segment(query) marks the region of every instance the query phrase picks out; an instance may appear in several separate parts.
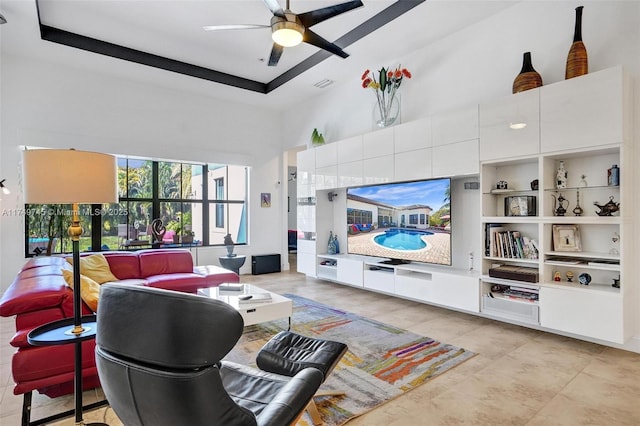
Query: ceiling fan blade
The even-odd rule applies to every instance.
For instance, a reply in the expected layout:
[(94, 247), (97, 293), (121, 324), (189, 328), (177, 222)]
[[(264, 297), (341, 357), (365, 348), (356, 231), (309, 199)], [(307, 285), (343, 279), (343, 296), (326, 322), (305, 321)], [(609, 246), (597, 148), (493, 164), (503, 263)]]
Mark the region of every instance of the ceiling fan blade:
[(330, 53), (334, 54), (343, 58), (347, 58), (349, 55), (336, 45), (331, 43), (312, 31), (307, 29), (303, 36), (303, 41), (330, 52)]
[(215, 31), (234, 30), (255, 29), (270, 28), (270, 25), (247, 24), (239, 24), (235, 25), (221, 25), (207, 26), (203, 26), (203, 30), (208, 31)]
[(363, 6), (362, 1), (358, 0), (354, 1), (351, 1), (344, 3), (315, 10), (303, 13), (297, 15), (303, 25), (307, 28), (328, 19), (353, 9)]
[(268, 65), (269, 66), (276, 66), (278, 63), (283, 52), (284, 48), (276, 43), (274, 43), (272, 49), (269, 60)]
[(272, 13), (276, 16), (284, 17), (284, 12), (282, 8), (277, 1), (278, 0), (263, 0), (265, 4)]

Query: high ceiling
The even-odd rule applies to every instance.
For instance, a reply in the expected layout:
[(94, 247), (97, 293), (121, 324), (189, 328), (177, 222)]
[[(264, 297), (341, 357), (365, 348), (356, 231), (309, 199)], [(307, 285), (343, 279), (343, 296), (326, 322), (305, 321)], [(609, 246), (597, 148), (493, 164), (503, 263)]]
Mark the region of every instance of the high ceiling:
[[(276, 68), (267, 66), (272, 44), (270, 28), (211, 32), (204, 31), (203, 26), (231, 24), (269, 24), (272, 14), (262, 0), (39, 0), (37, 8), (35, 0), (0, 0), (0, 11), (9, 22), (1, 27), (3, 52), (61, 63), (80, 69), (242, 102), (258, 106), (281, 109), (332, 89), (331, 85), (322, 90), (313, 85), (325, 78), (337, 82), (359, 78), (365, 67), (375, 68), (493, 15), (512, 5), (516, 1), (452, 0), (401, 0), (363, 0), (364, 6), (315, 25), (312, 30), (329, 41), (340, 45), (351, 57), (344, 59), (329, 54), (309, 44), (286, 48)], [(261, 86), (271, 85), (265, 94), (87, 51), (41, 39), (40, 22), (43, 26), (90, 38), (213, 71), (228, 74)], [(344, 1), (291, 0), (291, 11), (300, 13), (340, 3)], [(354, 38), (352, 30), (359, 27), (360, 36)], [(393, 16), (393, 11), (403, 9), (398, 17)], [(286, 0), (278, 0), (283, 8)]]

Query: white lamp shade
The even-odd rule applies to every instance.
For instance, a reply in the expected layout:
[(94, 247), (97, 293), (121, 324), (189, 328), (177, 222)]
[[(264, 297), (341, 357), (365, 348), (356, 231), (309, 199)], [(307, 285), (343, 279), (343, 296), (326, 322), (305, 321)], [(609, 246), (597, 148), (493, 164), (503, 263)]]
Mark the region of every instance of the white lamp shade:
[(24, 196), (24, 202), (28, 204), (98, 204), (118, 202), (117, 169), (116, 158), (111, 155), (86, 151), (49, 149), (23, 150), (23, 172), (22, 176)]

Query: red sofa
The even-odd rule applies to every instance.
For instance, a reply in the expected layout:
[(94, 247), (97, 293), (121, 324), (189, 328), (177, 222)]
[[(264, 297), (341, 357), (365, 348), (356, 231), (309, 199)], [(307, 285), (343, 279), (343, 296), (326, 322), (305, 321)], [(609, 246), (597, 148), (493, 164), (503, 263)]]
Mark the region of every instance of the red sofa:
[[(73, 316), (73, 294), (62, 276), (61, 268), (70, 268), (65, 259), (60, 257), (36, 257), (27, 261), (0, 300), (0, 315), (4, 317), (15, 316), (16, 333), (9, 343), (17, 349), (12, 358), (12, 373), (15, 384), (14, 395), (25, 394), (25, 406), (31, 399), (31, 393), (35, 390), (52, 397), (73, 393), (74, 345), (35, 347), (28, 344), (26, 335), (34, 328), (49, 322)], [(239, 277), (235, 272), (216, 266), (194, 266), (191, 254), (188, 250), (176, 249), (166, 250), (143, 250), (135, 252), (103, 252), (112, 272), (121, 282), (193, 293), (201, 288), (214, 287), (224, 282), (239, 282)], [(94, 340), (83, 342), (83, 388), (88, 389), (99, 386), (94, 357)], [(83, 315), (93, 313), (83, 302)]]

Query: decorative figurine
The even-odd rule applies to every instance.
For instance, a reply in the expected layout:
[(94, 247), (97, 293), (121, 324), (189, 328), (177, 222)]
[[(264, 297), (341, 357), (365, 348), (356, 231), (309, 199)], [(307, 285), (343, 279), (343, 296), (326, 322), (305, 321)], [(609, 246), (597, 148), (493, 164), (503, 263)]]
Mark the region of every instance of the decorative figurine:
[(237, 255), (233, 253), (234, 247), (234, 243), (230, 233), (226, 234), (223, 241), (226, 247), (227, 251), (227, 257), (234, 257)]
[(558, 282), (561, 281), (561, 273), (559, 271), (555, 271), (554, 273), (553, 280)]
[(590, 281), (591, 283), (591, 278), (590, 274), (586, 273), (581, 273), (578, 278), (579, 283), (582, 285), (589, 285)]
[(576, 207), (572, 210), (576, 217), (577, 216), (581, 216), (583, 214), (583, 210), (580, 205), (580, 187), (587, 187), (586, 176), (585, 174), (581, 175), (581, 180), (576, 189), (577, 194), (577, 198)]
[(612, 214), (618, 212), (619, 210), (619, 203), (614, 202), (613, 200), (614, 196), (610, 196), (609, 202), (603, 205), (601, 205), (594, 201), (594, 205), (600, 209), (601, 210), (595, 213), (599, 216), (612, 216)]
[(506, 181), (502, 180), (500, 181), (498, 181), (496, 185), (496, 189), (503, 190), (508, 189), (508, 184)]
[(567, 281), (569, 282), (573, 282), (574, 274), (572, 271), (567, 271), (566, 273)]
[(620, 278), (618, 277), (619, 278), (614, 278), (613, 281), (612, 287), (616, 288), (620, 288)]
[(567, 183), (568, 173), (565, 169), (564, 166), (564, 161), (560, 161), (556, 176), (556, 188), (559, 189), (563, 189), (567, 187)]
[(564, 198), (561, 193), (556, 199), (556, 196), (552, 194), (551, 195), (554, 199), (554, 215), (557, 216), (564, 216), (567, 211), (568, 205), (568, 200)]
[(162, 242), (164, 236), (166, 232), (166, 228), (163, 224), (162, 220), (160, 219), (154, 219), (151, 223), (151, 228), (153, 239), (152, 243)]
[(583, 212), (583, 210), (580, 205), (580, 192), (578, 187), (576, 190), (576, 195), (577, 195), (576, 199), (577, 199), (576, 203), (576, 207), (572, 210), (575, 216), (582, 216)]
[(532, 190), (538, 190), (539, 186), (539, 180), (537, 179), (535, 179), (530, 182), (531, 191)]
[(609, 254), (615, 255), (619, 255), (620, 253), (618, 249), (619, 245), (620, 236), (618, 232), (614, 232), (611, 238), (611, 247), (609, 251)]

